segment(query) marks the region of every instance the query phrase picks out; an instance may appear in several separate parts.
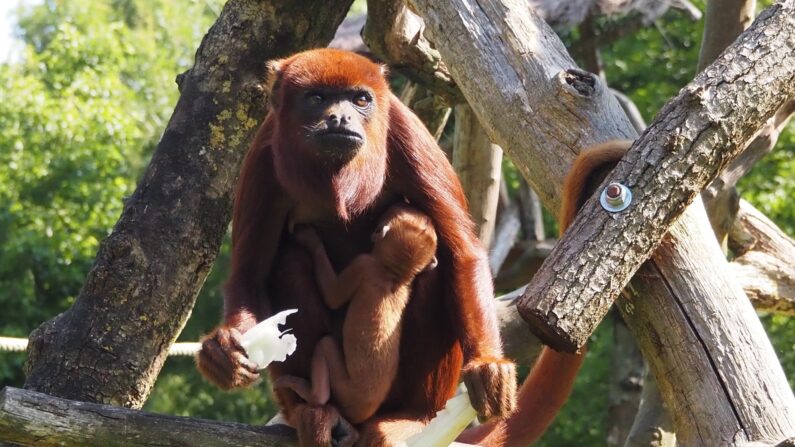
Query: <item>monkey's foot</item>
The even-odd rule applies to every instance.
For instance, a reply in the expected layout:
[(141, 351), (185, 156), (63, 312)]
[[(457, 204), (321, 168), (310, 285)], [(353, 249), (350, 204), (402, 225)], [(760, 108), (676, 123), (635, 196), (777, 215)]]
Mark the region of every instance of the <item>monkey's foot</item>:
[(496, 417), (504, 418), (513, 412), (516, 406), (516, 368), (514, 363), (501, 357), (491, 359), (481, 359), (470, 362), (463, 370), (463, 379), (469, 393), (470, 401), (481, 419), (486, 420)]

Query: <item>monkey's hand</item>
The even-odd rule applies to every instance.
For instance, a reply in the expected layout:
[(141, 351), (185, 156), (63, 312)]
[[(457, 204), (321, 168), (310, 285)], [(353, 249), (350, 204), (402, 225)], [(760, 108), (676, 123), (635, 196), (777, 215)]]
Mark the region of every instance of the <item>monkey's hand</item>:
[(202, 339), (202, 346), (196, 357), (197, 368), (205, 378), (222, 389), (226, 390), (249, 386), (260, 377), (257, 365), (249, 360), (245, 351), (241, 344), (241, 334), (237, 329), (226, 326), (220, 326)]
[(296, 429), (298, 437), (298, 443), (300, 447), (352, 447), (358, 439), (358, 432), (339, 413), (334, 407), (327, 405), (300, 405), (295, 408), (296, 418)]
[(323, 244), (317, 232), (312, 227), (306, 226), (300, 226), (295, 229), (294, 235), (297, 241), (311, 252), (319, 248), (323, 248)]
[(470, 402), (482, 420), (486, 420), (497, 417), (504, 418), (514, 411), (516, 404), (516, 368), (514, 363), (504, 358), (482, 358), (471, 361), (463, 370), (463, 379), (469, 394)]

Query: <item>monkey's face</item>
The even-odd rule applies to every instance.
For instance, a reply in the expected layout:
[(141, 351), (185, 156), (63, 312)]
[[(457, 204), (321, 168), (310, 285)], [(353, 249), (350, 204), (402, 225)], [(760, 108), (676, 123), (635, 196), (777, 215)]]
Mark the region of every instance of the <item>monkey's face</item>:
[(304, 148), (309, 149), (322, 159), (346, 162), (354, 158), (361, 149), (366, 146), (368, 134), (366, 129), (376, 111), (376, 106), (373, 93), (365, 88), (347, 88), (317, 87), (303, 90), (294, 96), (296, 117), (302, 124), (301, 128)]

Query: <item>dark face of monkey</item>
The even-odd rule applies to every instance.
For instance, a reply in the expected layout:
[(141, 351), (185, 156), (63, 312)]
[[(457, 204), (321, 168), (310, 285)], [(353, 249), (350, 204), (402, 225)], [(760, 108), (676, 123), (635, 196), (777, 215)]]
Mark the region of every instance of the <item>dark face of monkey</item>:
[(299, 121), (304, 123), (305, 137), (304, 146), (318, 152), (323, 157), (345, 162), (353, 158), (366, 143), (366, 125), (374, 112), (373, 93), (363, 88), (315, 88), (307, 90), (296, 96), (295, 112)]
[(270, 62), (273, 133), (271, 138), (277, 177), (280, 184), (294, 197), (300, 198), (303, 203), (313, 202), (318, 205), (333, 204), (335, 214), (344, 221), (364, 211), (375, 199), (381, 191), (386, 173), (391, 94), (384, 73), (384, 67), (356, 54), (329, 49), (300, 53), (287, 59)]

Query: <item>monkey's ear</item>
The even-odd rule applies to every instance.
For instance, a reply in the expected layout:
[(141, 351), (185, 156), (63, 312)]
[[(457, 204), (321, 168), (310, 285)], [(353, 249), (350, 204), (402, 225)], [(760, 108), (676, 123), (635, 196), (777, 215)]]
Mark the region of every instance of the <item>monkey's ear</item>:
[(265, 85), (266, 88), (270, 94), (270, 99), (273, 106), (277, 106), (277, 96), (275, 93), (279, 89), (286, 60), (284, 59), (278, 59), (267, 62), (267, 75)]

